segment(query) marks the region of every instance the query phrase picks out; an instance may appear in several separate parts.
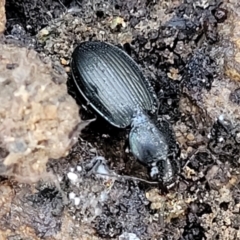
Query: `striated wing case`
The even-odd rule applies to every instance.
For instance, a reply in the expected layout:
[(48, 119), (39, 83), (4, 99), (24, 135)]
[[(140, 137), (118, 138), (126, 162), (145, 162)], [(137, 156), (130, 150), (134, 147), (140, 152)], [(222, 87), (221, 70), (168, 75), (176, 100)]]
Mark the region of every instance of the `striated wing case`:
[(130, 125), (135, 108), (140, 108), (146, 111), (152, 111), (154, 106), (154, 100), (153, 93), (150, 89), (150, 85), (138, 66), (135, 61), (122, 50), (108, 43), (100, 42), (84, 42), (74, 49), (72, 56), (72, 60), (71, 64), (73, 79), (80, 94), (87, 100), (91, 107), (97, 111), (104, 118), (113, 125), (120, 128), (124, 128)]

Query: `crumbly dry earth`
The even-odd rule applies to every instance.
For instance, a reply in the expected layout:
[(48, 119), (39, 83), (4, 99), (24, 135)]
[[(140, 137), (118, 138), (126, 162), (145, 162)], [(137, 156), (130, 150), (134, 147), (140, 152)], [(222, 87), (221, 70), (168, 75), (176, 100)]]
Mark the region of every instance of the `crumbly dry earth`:
[[(74, 98), (78, 97), (72, 85), (69, 63), (73, 49), (81, 41), (97, 39), (110, 42), (120, 46), (137, 61), (153, 85), (159, 99), (159, 108), (158, 117), (168, 119), (173, 126), (181, 151), (180, 164), (182, 168), (177, 182), (172, 189), (165, 191), (159, 186), (124, 176), (137, 177), (148, 180), (146, 169), (135, 161), (125, 149), (128, 130), (117, 130), (99, 118), (88, 126), (83, 132), (67, 157), (48, 162), (48, 170), (54, 173), (59, 184), (57, 187), (51, 183), (44, 181), (34, 185), (21, 184), (7, 179), (1, 179), (0, 218), (0, 239), (62, 239), (139, 239), (143, 240), (162, 239), (240, 239), (239, 230), (240, 193), (239, 189), (240, 153), (239, 142), (240, 130), (238, 125), (240, 97), (239, 78), (239, 44), (240, 8), (237, 0), (219, 1), (209, 0), (179, 1), (149, 1), (145, 0), (121, 1), (116, 0), (74, 1), (57, 1), (37, 2), (8, 0), (6, 4), (7, 23), (5, 34), (10, 42), (20, 42), (36, 49), (43, 58), (50, 57), (54, 63), (61, 63), (69, 75), (69, 92)], [(83, 119), (93, 119), (95, 114), (91, 110), (82, 108), (80, 114)], [(105, 172), (111, 173), (112, 177), (98, 175)], [(94, 161), (98, 155), (98, 166), (94, 165)]]
[(75, 133), (80, 123), (80, 118), (78, 114), (79, 108), (71, 97), (67, 93), (66, 80), (66, 76), (55, 73), (52, 69), (51, 63), (45, 64), (39, 58), (36, 51), (25, 48), (21, 48), (12, 44), (0, 44), (0, 49), (1, 53), (0, 60), (1, 66), (0, 73), (0, 94), (1, 98), (0, 109), (0, 148), (6, 150), (6, 156), (1, 156), (1, 164), (0, 171), (2, 175), (10, 176), (13, 175), (27, 180), (34, 179), (39, 180), (38, 176), (46, 172), (46, 163), (51, 158), (57, 159), (67, 155), (70, 148), (76, 143), (79, 132)]

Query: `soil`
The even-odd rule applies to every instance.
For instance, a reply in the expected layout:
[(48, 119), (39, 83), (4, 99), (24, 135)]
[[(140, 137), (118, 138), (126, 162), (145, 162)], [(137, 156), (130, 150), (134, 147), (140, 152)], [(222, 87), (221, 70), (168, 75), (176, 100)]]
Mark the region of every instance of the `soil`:
[[(239, 70), (233, 40), (240, 39), (228, 32), (239, 19), (237, 12), (240, 8), (237, 1), (199, 0), (122, 0), (64, 0), (35, 1), (6, 0), (6, 8), (7, 22), (5, 34), (8, 41), (15, 42), (38, 51), (42, 58), (49, 56), (57, 64), (62, 64), (69, 76), (68, 86), (70, 95), (82, 106), (80, 115), (83, 120), (98, 118), (83, 130), (78, 142), (66, 158), (48, 161), (48, 170), (54, 174), (59, 186), (43, 180), (37, 184), (25, 184), (4, 178), (0, 178), (0, 189), (2, 197), (0, 201), (0, 239), (122, 239), (152, 239), (240, 239), (239, 226), (240, 193), (239, 182), (240, 163), (238, 114), (239, 100), (239, 82), (232, 78), (231, 74)], [(171, 125), (181, 152), (179, 162), (181, 169), (173, 186), (169, 188), (151, 182), (146, 168), (136, 161), (129, 152), (127, 142), (129, 129), (120, 130), (113, 127), (94, 113), (91, 109), (85, 107), (72, 84), (71, 71), (69, 64), (74, 47), (79, 43), (88, 40), (96, 40), (107, 41), (124, 49), (139, 65), (152, 84), (158, 97), (159, 109), (157, 115), (159, 122), (166, 119)], [(112, 176), (104, 176), (99, 173), (100, 168)]]

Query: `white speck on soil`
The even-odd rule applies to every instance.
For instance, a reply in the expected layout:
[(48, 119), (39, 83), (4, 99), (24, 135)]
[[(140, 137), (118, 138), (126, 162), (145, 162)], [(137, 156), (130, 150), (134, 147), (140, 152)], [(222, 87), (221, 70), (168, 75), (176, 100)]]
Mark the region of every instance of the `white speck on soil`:
[(77, 166), (77, 171), (80, 172), (82, 171), (82, 167), (81, 166)]
[(76, 195), (75, 193), (71, 192), (69, 194), (69, 199), (74, 199)]
[(130, 233), (125, 233), (127, 232), (124, 233), (119, 236), (119, 240), (139, 240), (141, 239), (137, 237), (136, 234)]
[(74, 203), (76, 206), (80, 204), (80, 198), (79, 197), (75, 197), (74, 199)]
[(78, 178), (77, 174), (76, 174), (72, 172), (68, 172), (67, 176), (72, 183), (76, 183), (78, 179)]

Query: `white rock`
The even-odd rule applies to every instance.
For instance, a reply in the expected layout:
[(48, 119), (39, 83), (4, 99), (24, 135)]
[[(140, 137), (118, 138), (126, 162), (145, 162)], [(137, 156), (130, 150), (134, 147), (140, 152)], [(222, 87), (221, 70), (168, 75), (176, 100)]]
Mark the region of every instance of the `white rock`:
[(82, 167), (81, 166), (77, 166), (77, 171), (80, 172), (82, 171)]
[(74, 203), (76, 206), (80, 204), (80, 198), (79, 197), (75, 197), (74, 199)]
[(138, 238), (136, 234), (132, 233), (127, 233), (125, 232), (119, 236), (119, 240), (140, 240), (140, 238)]
[(78, 178), (77, 174), (76, 174), (72, 172), (68, 172), (67, 176), (71, 182), (76, 183), (77, 182)]
[(69, 199), (74, 199), (76, 195), (74, 192), (70, 192), (69, 195)]

